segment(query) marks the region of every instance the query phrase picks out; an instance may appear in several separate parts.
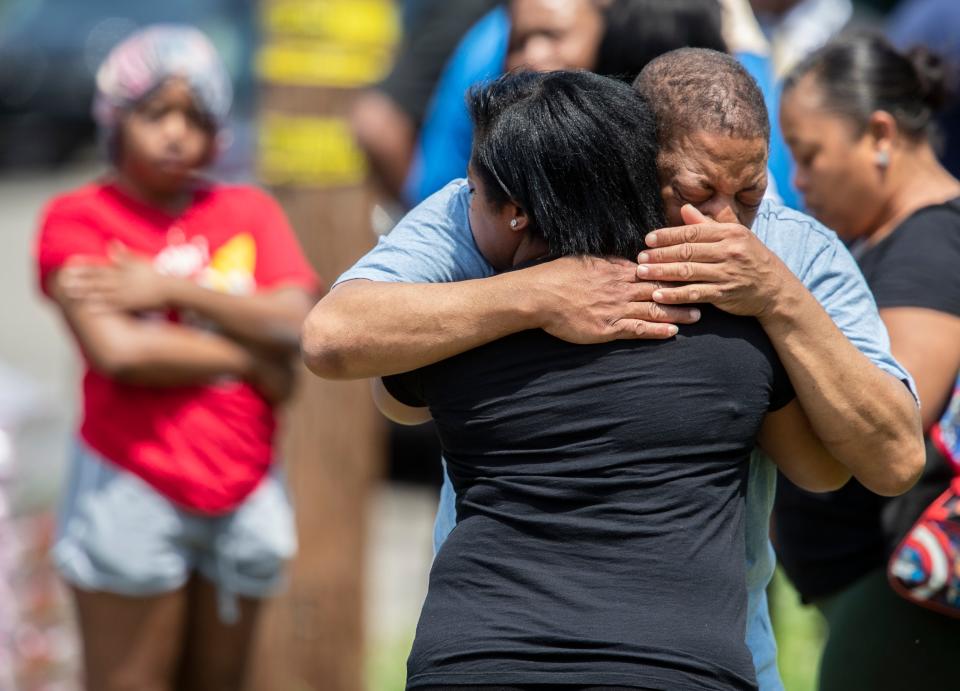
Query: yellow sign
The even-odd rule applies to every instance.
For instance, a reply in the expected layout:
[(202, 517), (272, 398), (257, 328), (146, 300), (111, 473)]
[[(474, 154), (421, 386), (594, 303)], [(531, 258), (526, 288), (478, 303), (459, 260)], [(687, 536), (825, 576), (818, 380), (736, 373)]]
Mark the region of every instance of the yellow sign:
[(400, 32), (399, 20), (394, 3), (389, 0), (276, 0), (265, 4), (262, 24), (269, 35), (303, 36), (350, 44), (361, 44), (384, 47), (391, 47), (397, 42)]
[(269, 82), (283, 85), (349, 88), (368, 85), (377, 82), (386, 75), (392, 64), (392, 49), (384, 47), (316, 42), (300, 39), (267, 44), (257, 55), (256, 68), (260, 78)]
[(361, 151), (357, 148), (347, 122), (341, 118), (291, 115), (272, 112), (264, 114), (260, 129), (259, 152), (259, 176), (266, 184), (280, 186), (286, 185), (316, 187), (350, 186), (360, 183), (366, 176), (366, 161)]
[(393, 49), (399, 38), (400, 25), (396, 7), (391, 0), (275, 0), (264, 5), (263, 23), (268, 39), (256, 58), (257, 72), (261, 79), (277, 84), (298, 86), (351, 88), (375, 83), (386, 75), (392, 63)]

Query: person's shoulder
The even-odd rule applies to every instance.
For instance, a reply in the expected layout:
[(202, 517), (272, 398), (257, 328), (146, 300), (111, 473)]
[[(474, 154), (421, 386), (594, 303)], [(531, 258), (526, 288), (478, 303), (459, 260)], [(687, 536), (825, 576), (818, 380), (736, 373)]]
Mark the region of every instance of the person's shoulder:
[(860, 258), (862, 268), (869, 281), (878, 305), (882, 308), (897, 307), (916, 307), (941, 311), (954, 315), (960, 314), (960, 201), (944, 203), (922, 208), (903, 221), (894, 231), (864, 252)]
[(915, 261), (927, 265), (934, 261), (956, 263), (960, 257), (960, 198), (946, 203), (931, 205), (917, 210), (906, 219), (886, 238), (882, 240), (869, 252), (869, 256), (881, 258), (885, 264), (901, 261)]
[(91, 182), (69, 191), (54, 196), (45, 204), (43, 216), (47, 217), (63, 215), (74, 216), (83, 214), (101, 207), (104, 202), (104, 193), (107, 186), (101, 182)]
[(761, 201), (754, 226), (765, 223), (786, 222), (805, 224), (814, 227), (824, 227), (818, 221), (810, 216), (798, 210), (785, 205), (777, 200), (766, 198)]
[(448, 208), (454, 207), (459, 210), (465, 212), (469, 206), (469, 200), (470, 194), (468, 182), (465, 178), (457, 178), (448, 183), (426, 200), (429, 201), (436, 198), (436, 203), (444, 205)]
[(273, 196), (267, 191), (255, 185), (249, 184), (222, 183), (210, 181), (205, 181), (198, 190), (200, 199), (210, 203), (217, 203), (240, 204), (255, 206), (277, 206), (278, 204)]
[(802, 275), (812, 263), (835, 254), (837, 250), (843, 246), (835, 232), (808, 215), (772, 200), (763, 200), (752, 227), (753, 231), (763, 243), (783, 260), (798, 275)]
[(432, 243), (448, 244), (459, 247), (473, 247), (474, 243), (469, 221), (470, 194), (467, 180), (460, 178), (451, 181), (408, 212), (386, 237), (389, 243), (413, 239), (428, 240)]
[(457, 230), (464, 227), (468, 228), (469, 189), (467, 181), (463, 177), (451, 181), (429, 196), (408, 212), (398, 224), (397, 228), (404, 227), (411, 224), (418, 225), (425, 223), (434, 226)]
[(911, 234), (918, 234), (935, 233), (944, 237), (957, 236), (960, 232), (960, 198), (956, 198), (945, 203), (930, 205), (917, 210), (902, 222), (895, 235), (901, 236)]
[(809, 215), (771, 199), (763, 199), (753, 226), (754, 232), (761, 236), (768, 233), (799, 232), (806, 236), (810, 236), (821, 240), (828, 244), (839, 242), (836, 233)]
[(212, 216), (225, 222), (240, 224), (255, 229), (273, 229), (278, 222), (283, 223), (286, 216), (280, 203), (266, 190), (252, 184), (233, 184), (210, 182), (204, 182), (200, 188), (194, 202), (194, 212), (204, 215)]
[(337, 280), (337, 284), (359, 278), (375, 281), (433, 283), (450, 282), (485, 277), (493, 274), (494, 270), (483, 257), (475, 243), (469, 223), (469, 190), (465, 180), (459, 179), (449, 183), (408, 212), (390, 232), (380, 238), (377, 245)]
[(455, 178), (446, 184), (429, 197), (425, 201), (432, 199), (442, 199), (446, 200), (465, 195), (469, 195), (469, 187), (466, 178)]

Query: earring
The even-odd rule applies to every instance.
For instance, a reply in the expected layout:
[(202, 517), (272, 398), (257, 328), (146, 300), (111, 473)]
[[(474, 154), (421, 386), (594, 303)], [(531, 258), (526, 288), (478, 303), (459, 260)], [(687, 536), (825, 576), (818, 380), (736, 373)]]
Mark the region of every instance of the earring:
[(885, 169), (889, 166), (890, 162), (890, 157), (889, 152), (885, 150), (877, 151), (876, 158), (876, 163), (881, 169)]
[(516, 229), (518, 225), (518, 219), (515, 218), (511, 220), (509, 226), (510, 224), (511, 229)]

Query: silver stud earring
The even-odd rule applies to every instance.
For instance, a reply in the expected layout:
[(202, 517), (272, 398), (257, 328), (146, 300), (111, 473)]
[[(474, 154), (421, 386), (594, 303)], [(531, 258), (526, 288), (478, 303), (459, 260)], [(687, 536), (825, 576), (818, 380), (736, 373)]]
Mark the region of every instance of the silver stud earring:
[(511, 229), (516, 229), (518, 225), (518, 219), (515, 218), (510, 221), (510, 225)]
[(889, 166), (890, 162), (890, 156), (888, 151), (883, 150), (877, 152), (876, 159), (876, 163), (881, 169), (885, 169)]

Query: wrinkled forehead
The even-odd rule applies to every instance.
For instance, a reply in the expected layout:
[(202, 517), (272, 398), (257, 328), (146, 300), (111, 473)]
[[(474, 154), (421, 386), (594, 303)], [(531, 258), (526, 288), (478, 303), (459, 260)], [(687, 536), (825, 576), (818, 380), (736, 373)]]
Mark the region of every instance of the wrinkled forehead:
[(754, 186), (762, 181), (765, 185), (768, 154), (768, 142), (762, 137), (746, 138), (725, 134), (701, 131), (682, 136), (673, 142), (663, 143), (658, 159), (658, 164), (661, 180), (666, 183), (674, 179), (719, 189), (729, 189), (733, 192)]

